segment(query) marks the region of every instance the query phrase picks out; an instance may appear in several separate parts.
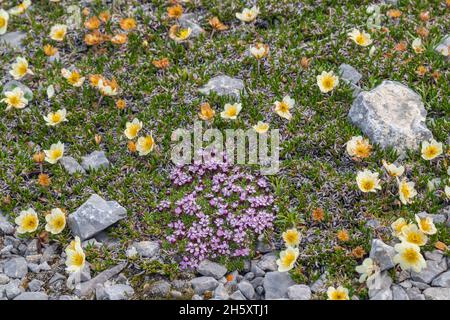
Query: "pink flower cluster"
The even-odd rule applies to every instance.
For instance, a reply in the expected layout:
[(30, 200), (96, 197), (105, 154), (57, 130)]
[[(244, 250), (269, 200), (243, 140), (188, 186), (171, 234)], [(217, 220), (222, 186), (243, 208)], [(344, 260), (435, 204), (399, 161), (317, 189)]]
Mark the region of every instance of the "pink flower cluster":
[(263, 177), (245, 173), (238, 167), (230, 164), (224, 156), (224, 161), (219, 161), (217, 157), (205, 162), (173, 168), (170, 178), (180, 196), (174, 201), (164, 200), (159, 203), (157, 211), (169, 213), (168, 234), (166, 239), (182, 256), (180, 264), (182, 269), (194, 268), (204, 259), (216, 259), (220, 257), (244, 257), (250, 255), (255, 243), (256, 238), (265, 231), (273, 228), (273, 223), (277, 210), (274, 204), (274, 198), (270, 192), (268, 181)]

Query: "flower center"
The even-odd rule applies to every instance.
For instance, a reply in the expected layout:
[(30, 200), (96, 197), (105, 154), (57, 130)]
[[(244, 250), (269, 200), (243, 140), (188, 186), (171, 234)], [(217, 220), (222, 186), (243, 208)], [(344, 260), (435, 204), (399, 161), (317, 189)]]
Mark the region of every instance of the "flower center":
[(64, 30), (57, 30), (55, 33), (55, 38), (60, 39), (62, 39), (63, 38), (65, 34)]
[(437, 155), (438, 151), (436, 147), (434, 146), (430, 146), (426, 149), (425, 153), (427, 157), (435, 157), (433, 156)]
[(357, 39), (355, 39), (357, 43), (361, 45), (365, 43), (365, 40), (363, 35), (361, 34), (360, 34), (355, 38)]
[(372, 190), (374, 188), (374, 184), (373, 180), (369, 179), (367, 179), (362, 182), (362, 188), (365, 190)]
[(401, 188), (401, 191), (403, 195), (405, 198), (409, 198), (411, 195), (411, 193), (409, 187), (405, 184), (403, 184)]
[(55, 113), (51, 115), (51, 118), (52, 122), (53, 122), (57, 123), (61, 121), (61, 115), (59, 113)]
[(227, 115), (231, 117), (231, 116), (235, 116), (237, 115), (237, 111), (236, 107), (233, 106), (231, 107), (227, 110)]
[(294, 254), (289, 252), (285, 256), (284, 261), (286, 265), (291, 265), (295, 260), (295, 256)]
[(33, 216), (29, 216), (29, 218), (28, 216), (24, 222), (24, 224), (27, 228), (31, 229), (34, 229), (35, 228), (37, 224), (37, 220)]
[(414, 249), (406, 249), (403, 255), (405, 259), (409, 263), (413, 264), (417, 262), (419, 257), (417, 253)]
[(279, 105), (279, 110), (282, 112), (287, 112), (289, 111), (289, 107), (285, 102), (281, 102)]
[(5, 19), (2, 17), (0, 17), (0, 28), (4, 27), (6, 24), (6, 19)]
[(51, 155), (53, 159), (54, 159), (58, 158), (62, 156), (62, 151), (59, 149), (55, 149), (54, 151), (53, 149)]
[(11, 96), (9, 99), (9, 101), (10, 105), (14, 106), (18, 106), (20, 104), (20, 100), (18, 96)]
[(333, 85), (333, 79), (329, 77), (328, 77), (323, 80), (323, 86), (327, 89), (332, 89)]

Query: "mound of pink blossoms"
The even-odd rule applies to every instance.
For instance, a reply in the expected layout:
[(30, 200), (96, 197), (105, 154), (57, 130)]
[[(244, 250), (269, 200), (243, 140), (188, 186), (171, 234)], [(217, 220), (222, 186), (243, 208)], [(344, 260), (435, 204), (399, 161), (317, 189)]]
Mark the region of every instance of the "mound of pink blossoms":
[(170, 248), (175, 248), (182, 257), (180, 263), (182, 269), (194, 268), (204, 259), (214, 260), (248, 256), (252, 253), (257, 237), (266, 231), (272, 229), (277, 209), (266, 178), (262, 176), (245, 173), (239, 167), (229, 164), (226, 160), (222, 161), (214, 158), (205, 163), (196, 163), (180, 167), (175, 167), (169, 175), (172, 183), (171, 196), (175, 195), (176, 200), (171, 201), (167, 200), (161, 201), (158, 206), (158, 211), (167, 215), (168, 219), (168, 234), (166, 239), (170, 244)]

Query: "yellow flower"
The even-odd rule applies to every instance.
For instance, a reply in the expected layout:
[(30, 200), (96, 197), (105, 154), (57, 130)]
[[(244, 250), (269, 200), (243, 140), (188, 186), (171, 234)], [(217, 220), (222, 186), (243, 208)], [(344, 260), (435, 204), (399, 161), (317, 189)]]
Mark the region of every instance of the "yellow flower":
[(237, 119), (237, 117), (240, 112), (242, 108), (242, 107), (241, 103), (230, 104), (228, 103), (224, 105), (224, 110), (225, 111), (221, 112), (221, 117), (225, 119), (229, 119), (233, 120)]
[(23, 2), (16, 6), (10, 9), (9, 12), (12, 15), (20, 15), (24, 13), (26, 13), (25, 12), (31, 4), (31, 1), (29, 0), (24, 0)]
[(442, 154), (443, 150), (442, 143), (440, 143), (433, 139), (432, 138), (429, 142), (425, 140), (422, 144), (421, 152), (422, 156), (423, 159), (427, 160), (431, 160), (437, 157)]
[(340, 286), (337, 288), (332, 287), (330, 286), (327, 291), (328, 300), (349, 300), (349, 298), (348, 289), (341, 286)]
[(66, 225), (66, 217), (64, 212), (59, 208), (56, 208), (52, 209), (50, 214), (46, 215), (45, 219), (47, 223), (45, 227), (45, 230), (53, 234), (57, 234), (61, 233), (64, 229)]
[(74, 242), (73, 240), (72, 242), (66, 250), (66, 254), (67, 256), (65, 264), (67, 265), (66, 271), (70, 273), (78, 272), (82, 270), (84, 268), (85, 264), (85, 255), (81, 246), (80, 240), (77, 236)]
[(199, 118), (206, 121), (210, 121), (214, 118), (215, 114), (215, 111), (211, 108), (210, 104), (206, 102), (207, 103), (202, 103), (200, 106)]
[(294, 107), (295, 101), (294, 99), (290, 98), (289, 94), (285, 96), (281, 102), (279, 101), (275, 101), (275, 107), (274, 111), (281, 117), (286, 119), (289, 120), (292, 118), (292, 114), (290, 113), (290, 109)]
[(236, 17), (240, 20), (244, 22), (250, 22), (254, 21), (257, 17), (259, 13), (259, 8), (255, 6), (254, 6), (250, 9), (246, 8), (245, 7), (241, 13), (236, 13)]
[(415, 38), (412, 43), (412, 47), (415, 52), (415, 53), (419, 54), (423, 52), (424, 52), (425, 49), (420, 38)]
[(30, 209), (20, 212), (19, 216), (15, 219), (15, 222), (18, 226), (17, 231), (19, 234), (30, 233), (36, 231), (38, 227), (39, 223), (38, 217), (36, 212), (32, 208), (28, 208)]
[(370, 172), (372, 171), (365, 169), (367, 170), (362, 171), (358, 171), (356, 179), (357, 183), (358, 186), (361, 191), (366, 193), (369, 192), (376, 192), (377, 188), (379, 191), (381, 188), (380, 184), (380, 180), (378, 179), (378, 175), (380, 175), (376, 172)]
[(417, 192), (414, 187), (414, 182), (407, 182), (406, 178), (405, 178), (400, 182), (399, 183), (399, 195), (400, 199), (403, 204), (407, 204), (412, 203), (412, 199), (417, 195)]
[(403, 227), (402, 226), (402, 231), (400, 236), (399, 237), (400, 240), (406, 242), (414, 244), (418, 246), (422, 246), (426, 244), (428, 240), (427, 236), (421, 231), (419, 229), (415, 224), (410, 224)]
[(98, 86), (97, 86), (101, 93), (106, 96), (113, 96), (117, 95), (118, 91), (118, 85), (116, 81), (114, 79), (110, 81), (106, 79), (100, 79), (98, 82)]
[(281, 272), (286, 272), (290, 270), (294, 267), (296, 261), (299, 255), (299, 249), (297, 248), (288, 247), (286, 250), (280, 252), (280, 258), (276, 260), (276, 264), (278, 265), (278, 271)]
[(0, 35), (2, 35), (6, 33), (9, 19), (9, 15), (8, 12), (3, 9), (0, 9)]
[(349, 38), (355, 42), (357, 44), (364, 47), (368, 46), (373, 43), (372, 42), (370, 34), (367, 33), (363, 31), (362, 32), (356, 29), (353, 29), (352, 31), (348, 33)]
[(178, 25), (174, 25), (170, 28), (169, 33), (169, 37), (177, 42), (181, 42), (187, 39), (191, 35), (192, 31), (192, 29), (190, 28), (182, 28)]
[(64, 151), (64, 144), (59, 141), (58, 143), (54, 144), (51, 145), (49, 150), (44, 150), (45, 156), (46, 154), (45, 160), (51, 164), (55, 164), (56, 163), (63, 157)]
[(130, 140), (136, 138), (140, 130), (142, 129), (143, 125), (143, 124), (139, 119), (135, 118), (132, 122), (127, 122), (126, 125), (126, 129), (124, 132), (125, 136)]
[(154, 146), (154, 140), (152, 136), (150, 134), (149, 136), (143, 137), (139, 137), (136, 144), (136, 149), (139, 153), (140, 156), (144, 156), (148, 154), (153, 150)]
[(360, 136), (353, 136), (346, 144), (346, 148), (347, 152), (351, 157), (366, 158), (370, 156), (372, 148), (368, 140)]
[(334, 75), (333, 71), (328, 72), (324, 71), (319, 75), (317, 77), (317, 83), (321, 92), (326, 93), (332, 91), (339, 83), (339, 77)]
[(383, 158), (382, 162), (383, 166), (389, 175), (393, 177), (399, 177), (403, 174), (405, 169), (404, 166), (398, 166), (398, 167), (393, 164), (386, 162)]
[(120, 33), (122, 34), (117, 34), (112, 37), (110, 41), (114, 44), (116, 44), (120, 45), (125, 44), (128, 40), (128, 36), (124, 33)]
[(20, 87), (16, 87), (11, 91), (7, 91), (4, 93), (5, 97), (0, 101), (6, 103), (7, 107), (6, 110), (9, 110), (13, 108), (18, 109), (22, 109), (26, 107), (28, 103), (28, 100), (24, 97), (24, 93)]
[(63, 24), (57, 24), (53, 26), (52, 25), (50, 32), (50, 38), (56, 41), (63, 41), (67, 32), (67, 26)]
[(58, 49), (53, 46), (49, 44), (48, 44), (43, 47), (43, 48), (45, 55), (49, 56), (50, 57), (56, 55), (58, 51)]
[(297, 229), (293, 228), (291, 229), (289, 229), (282, 233), (282, 237), (287, 247), (294, 247), (298, 246), (300, 242), (301, 236)]
[(62, 122), (67, 121), (66, 116), (66, 109), (62, 109), (55, 112), (51, 112), (46, 116), (44, 116), (44, 120), (46, 121), (48, 126), (56, 126), (56, 125), (61, 123)]
[(267, 132), (269, 128), (269, 124), (261, 121), (259, 121), (255, 126), (254, 124), (253, 128), (257, 133), (262, 134), (263, 134)]
[(81, 87), (84, 82), (85, 78), (86, 77), (82, 77), (80, 73), (76, 70), (70, 70), (63, 68), (61, 71), (62, 76), (67, 80), (70, 85), (77, 87)]
[(136, 20), (132, 18), (124, 18), (119, 22), (120, 26), (123, 30), (128, 31), (132, 30), (136, 28)]
[(433, 218), (429, 216), (425, 217), (422, 217), (416, 214), (415, 217), (415, 219), (420, 230), (421, 231), (425, 234), (430, 235), (436, 234), (437, 232), (437, 230), (433, 222)]
[(408, 224), (404, 218), (399, 218), (391, 224), (391, 227), (393, 231), (393, 235), (397, 237), (400, 237), (402, 234), (402, 229), (403, 227), (408, 225)]
[(223, 31), (224, 31), (228, 29), (228, 26), (224, 24), (220, 21), (218, 17), (215, 16), (208, 21), (210, 25), (214, 30)]
[(267, 56), (269, 52), (269, 46), (266, 44), (258, 43), (254, 46), (250, 46), (250, 53), (258, 60), (263, 58)]
[(168, 17), (177, 19), (181, 17), (183, 13), (183, 8), (181, 5), (177, 4), (178, 5), (171, 6), (167, 8)]
[(100, 26), (101, 22), (98, 18), (97, 16), (93, 16), (84, 22), (84, 25), (87, 29), (92, 30), (98, 29)]
[(411, 243), (405, 242), (399, 243), (401, 244), (396, 244), (394, 248), (397, 252), (393, 259), (394, 263), (399, 264), (403, 270), (409, 270), (411, 269), (416, 272), (420, 272), (424, 268), (426, 268), (426, 262), (422, 255), (421, 255), (419, 246)]

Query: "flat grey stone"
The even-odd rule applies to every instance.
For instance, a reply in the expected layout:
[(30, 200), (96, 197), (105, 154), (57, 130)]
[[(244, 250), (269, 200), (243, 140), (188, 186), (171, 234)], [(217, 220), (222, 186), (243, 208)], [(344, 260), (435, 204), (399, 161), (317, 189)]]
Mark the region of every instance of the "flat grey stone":
[(238, 284), (238, 288), (246, 298), (246, 299), (250, 300), (254, 298), (255, 294), (255, 290), (252, 285), (251, 283), (246, 280), (243, 280)]
[(428, 260), (432, 260), (438, 262), (438, 263), (442, 261), (443, 257), (443, 252), (438, 250), (432, 250), (434, 251), (429, 251), (424, 253), (425, 258)]
[(444, 260), (440, 263), (431, 260), (427, 260), (427, 267), (423, 269), (419, 273), (412, 271), (411, 274), (412, 280), (425, 283), (428, 284), (435, 278), (440, 274), (446, 271), (447, 270), (447, 266), (445, 260)]
[(32, 91), (29, 87), (22, 83), (16, 80), (9, 80), (4, 86), (2, 92), (2, 96), (5, 92), (10, 91), (11, 91), (17, 87), (19, 87), (24, 92), (24, 96), (30, 103), (31, 99), (32, 101), (34, 96)]
[(424, 295), (426, 300), (450, 300), (450, 288), (437, 288), (431, 287), (433, 288), (429, 288), (423, 291), (423, 295)]
[(355, 68), (350, 65), (344, 63), (340, 65), (339, 70), (340, 75), (341, 73), (341, 78), (355, 85), (359, 82), (362, 77), (362, 76)]
[(393, 282), (387, 271), (384, 271), (377, 277), (372, 282), (368, 283), (368, 290), (369, 288), (368, 294), (370, 299), (373, 300), (392, 300), (392, 293), (390, 289), (392, 282)]
[(133, 245), (136, 249), (139, 255), (143, 258), (150, 258), (157, 257), (159, 254), (160, 250), (160, 246), (158, 242), (156, 241), (141, 241), (139, 242), (135, 242)]
[(441, 274), (432, 281), (432, 286), (435, 287), (443, 287), (450, 288), (450, 270)]
[(60, 159), (60, 162), (63, 166), (66, 171), (70, 174), (81, 173), (85, 173), (85, 169), (77, 162), (75, 158), (69, 156), (65, 156)]
[(264, 271), (274, 271), (278, 270), (278, 267), (276, 263), (277, 257), (274, 253), (268, 253), (264, 255), (263, 255), (261, 259), (256, 265)]
[(290, 274), (287, 272), (281, 272), (276, 271), (267, 273), (264, 279), (264, 283), (263, 283), (265, 291), (265, 296), (266, 300), (270, 300), (284, 298), (288, 298), (287, 292), (289, 287), (295, 284), (295, 283), (291, 278)]
[(4, 285), (8, 283), (9, 283), (10, 279), (9, 277), (4, 274), (0, 274), (0, 285)]
[(22, 41), (26, 38), (26, 33), (22, 31), (12, 31), (14, 32), (9, 32), (4, 34), (0, 36), (0, 46), (6, 46), (17, 49), (23, 49)]
[(231, 96), (237, 99), (240, 97), (240, 92), (244, 90), (244, 82), (240, 79), (236, 79), (225, 75), (221, 75), (213, 78), (208, 81), (208, 83), (198, 90), (201, 93), (207, 95), (213, 92), (217, 93), (220, 96)]
[(191, 280), (191, 284), (193, 288), (195, 293), (201, 295), (205, 292), (208, 291), (214, 291), (214, 290), (219, 284), (219, 283), (216, 279), (212, 277), (202, 276), (203, 277), (198, 277)]
[(227, 300), (229, 299), (229, 295), (226, 289), (222, 283), (220, 283), (216, 288), (214, 291), (214, 298), (220, 300)]
[(246, 298), (242, 293), (242, 292), (238, 290), (234, 292), (230, 297), (231, 300), (246, 300)]
[(109, 167), (109, 161), (106, 157), (104, 151), (95, 151), (83, 157), (82, 156), (82, 161), (81, 166), (86, 170), (97, 170), (101, 168), (105, 168)]
[(28, 290), (32, 292), (36, 292), (40, 291), (42, 287), (44, 284), (44, 282), (36, 279), (34, 279), (28, 283)]
[(208, 276), (213, 277), (218, 280), (219, 279), (223, 277), (226, 273), (227, 272), (227, 268), (217, 263), (210, 261), (206, 259), (207, 260), (204, 260), (199, 264), (197, 268), (197, 272), (204, 276)]
[(108, 280), (120, 273), (125, 267), (127, 263), (121, 263), (110, 269), (104, 271), (97, 275), (97, 276), (86, 282), (82, 283), (76, 288), (75, 293), (79, 296), (87, 296), (93, 293), (98, 285), (102, 285)]
[(314, 293), (321, 293), (326, 292), (327, 288), (326, 283), (325, 283), (327, 279), (327, 275), (328, 274), (324, 273), (310, 286), (311, 291)]
[(15, 231), (15, 229), (13, 225), (7, 221), (0, 220), (0, 236), (9, 235), (13, 235)]
[(114, 284), (116, 285), (108, 286), (104, 287), (104, 296), (102, 296), (100, 300), (126, 300), (130, 298), (130, 297), (134, 295), (134, 291), (132, 287), (128, 285), (122, 284)]
[(311, 290), (308, 285), (300, 284), (298, 285), (294, 285), (288, 288), (287, 294), (289, 299), (292, 300), (310, 300), (311, 298)]
[(412, 286), (417, 288), (421, 290), (424, 290), (430, 287), (428, 284), (422, 282), (412, 281), (411, 282)]
[(179, 24), (184, 28), (191, 28), (192, 31), (190, 36), (193, 37), (197, 37), (201, 34), (205, 32), (205, 31), (199, 24), (199, 19), (192, 13), (186, 13), (181, 16), (178, 20)]
[(373, 239), (371, 250), (369, 256), (380, 268), (380, 272), (394, 267), (395, 265), (393, 261), (393, 257), (395, 256), (395, 249), (392, 247), (386, 244), (380, 239)]
[(15, 300), (48, 300), (48, 295), (42, 292), (24, 292), (13, 299)]
[(406, 292), (405, 289), (400, 286), (396, 285), (393, 285), (392, 288), (392, 300), (409, 300), (409, 297)]
[(254, 288), (256, 289), (256, 287), (261, 286), (263, 286), (264, 281), (264, 277), (258, 277), (254, 278), (254, 279), (250, 281)]
[(383, 83), (372, 90), (361, 92), (354, 101), (348, 115), (351, 122), (359, 128), (374, 143), (378, 144), (383, 148), (392, 147), (398, 151), (403, 152), (407, 149), (417, 150), (424, 140), (429, 140), (433, 137), (431, 132), (427, 127), (425, 123), (427, 113), (420, 96), (408, 87), (398, 82), (392, 81), (383, 81)]
[(4, 265), (4, 272), (8, 277), (13, 278), (21, 279), (21, 278), (25, 277), (28, 272), (28, 265), (26, 261), (23, 257), (16, 257), (9, 259)]
[(6, 285), (4, 286), (4, 290), (6, 297), (10, 300), (14, 299), (16, 297), (24, 291), (22, 287), (20, 286), (21, 282), (19, 279), (16, 279), (11, 281)]
[(251, 271), (255, 276), (256, 277), (260, 277), (265, 275), (265, 271), (261, 269), (258, 265), (258, 261), (254, 260), (252, 260), (251, 263)]
[(393, 300), (393, 294), (391, 290), (389, 289), (386, 289), (378, 291), (375, 295), (370, 298), (370, 300)]
[(171, 287), (170, 283), (164, 280), (158, 280), (149, 285), (146, 289), (146, 293), (153, 297), (157, 297), (164, 298), (169, 294)]
[(244, 275), (244, 279), (250, 281), (254, 279), (255, 277), (255, 275), (251, 272), (249, 272)]
[(425, 297), (418, 288), (413, 287), (411, 288), (406, 289), (406, 292), (410, 300), (425, 300)]
[(79, 236), (82, 241), (92, 237), (122, 219), (126, 218), (126, 209), (121, 206), (115, 201), (106, 201), (96, 194), (94, 194), (72, 214), (68, 218), (68, 224), (73, 234)]

